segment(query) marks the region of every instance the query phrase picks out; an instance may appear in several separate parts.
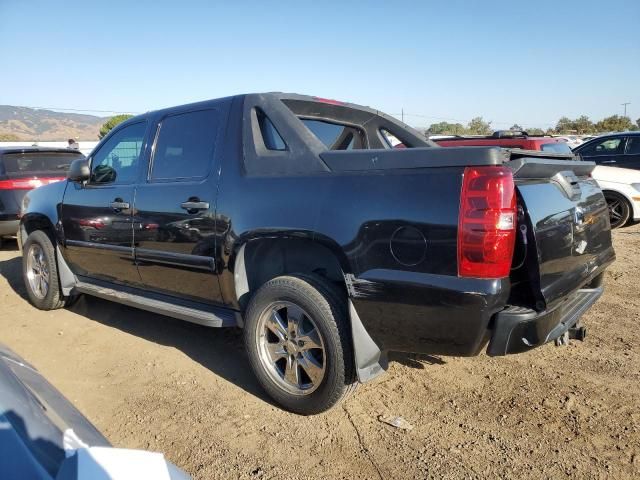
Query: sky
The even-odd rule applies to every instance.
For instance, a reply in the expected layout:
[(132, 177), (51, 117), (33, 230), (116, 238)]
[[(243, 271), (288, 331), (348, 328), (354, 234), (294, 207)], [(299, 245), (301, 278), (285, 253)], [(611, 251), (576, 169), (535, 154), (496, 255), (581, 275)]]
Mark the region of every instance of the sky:
[(630, 102), (626, 111), (632, 119), (640, 118), (640, 0), (578, 1), (376, 1), (232, 1), (82, 1), (0, 0), (0, 104), (82, 110), (106, 117), (112, 112), (140, 112), (207, 99), (252, 92), (279, 91), (316, 95), (370, 106), (398, 116), (404, 110), (406, 123), (422, 127), (444, 120), (465, 123), (474, 116), (482, 116), (497, 128), (507, 128), (515, 122), (523, 126), (552, 127), (563, 114), (572, 118), (584, 114), (595, 120), (623, 112), (622, 102)]

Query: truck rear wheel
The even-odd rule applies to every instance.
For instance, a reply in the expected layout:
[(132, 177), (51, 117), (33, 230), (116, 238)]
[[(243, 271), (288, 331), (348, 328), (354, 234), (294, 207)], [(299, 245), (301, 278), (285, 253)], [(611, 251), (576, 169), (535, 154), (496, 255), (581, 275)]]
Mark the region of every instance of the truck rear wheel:
[(60, 308), (65, 305), (65, 300), (60, 290), (55, 252), (51, 240), (44, 231), (36, 230), (29, 235), (23, 247), (23, 277), (28, 296), (32, 304), (40, 310), (51, 310)]
[(245, 343), (251, 366), (261, 385), (276, 402), (292, 412), (307, 415), (326, 411), (340, 401), (355, 386), (355, 371), (352, 344), (348, 327), (348, 317), (345, 298), (326, 280), (316, 275), (295, 274), (275, 278), (264, 284), (256, 293), (249, 303), (245, 317)]

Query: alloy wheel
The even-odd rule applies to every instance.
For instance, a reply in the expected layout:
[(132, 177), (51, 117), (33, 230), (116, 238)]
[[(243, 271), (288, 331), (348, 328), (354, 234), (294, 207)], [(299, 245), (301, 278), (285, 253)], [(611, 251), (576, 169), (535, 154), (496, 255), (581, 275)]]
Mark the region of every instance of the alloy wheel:
[(27, 271), (26, 273), (29, 285), (31, 290), (36, 297), (41, 299), (45, 298), (49, 290), (49, 272), (43, 249), (40, 245), (34, 243), (29, 248), (27, 255)]
[(260, 361), (270, 377), (278, 386), (286, 391), (295, 395), (308, 395), (318, 388), (325, 376), (326, 369), (325, 346), (322, 336), (311, 316), (300, 307), (291, 302), (285, 301), (279, 301), (269, 305), (262, 313), (257, 323), (256, 342)]

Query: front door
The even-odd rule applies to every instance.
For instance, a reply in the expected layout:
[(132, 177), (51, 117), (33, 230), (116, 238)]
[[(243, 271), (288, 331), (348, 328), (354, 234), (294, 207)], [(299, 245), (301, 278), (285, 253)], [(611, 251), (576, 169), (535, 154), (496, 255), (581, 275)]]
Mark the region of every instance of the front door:
[(84, 185), (70, 183), (66, 190), (62, 208), (62, 223), (65, 239), (64, 257), (76, 274), (92, 278), (126, 284), (139, 282), (139, 275), (134, 261), (133, 248), (133, 216), (135, 183), (138, 177), (141, 154), (144, 148), (146, 122), (139, 122), (122, 127), (112, 133), (109, 137), (90, 158), (91, 172), (90, 180)]
[(146, 288), (162, 293), (208, 303), (222, 303), (215, 262), (215, 205), (218, 175), (218, 138), (224, 129), (226, 113), (226, 103), (222, 102), (219, 108), (214, 107), (193, 111), (180, 111), (168, 115), (160, 120), (155, 139), (146, 181), (141, 181), (136, 192), (136, 214), (134, 220), (135, 253), (142, 282)]

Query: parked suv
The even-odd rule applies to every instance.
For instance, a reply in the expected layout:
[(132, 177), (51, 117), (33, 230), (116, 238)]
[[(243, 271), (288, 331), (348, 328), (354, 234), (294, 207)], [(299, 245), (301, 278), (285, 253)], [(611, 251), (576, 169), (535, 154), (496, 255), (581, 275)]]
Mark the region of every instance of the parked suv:
[[(440, 148), (413, 129), (373, 109), (315, 97), (274, 93), (236, 96), (147, 113), (120, 124), (103, 139), (87, 159), (72, 163), (68, 181), (35, 189), (25, 197), (19, 234), (26, 288), (31, 302), (40, 309), (60, 308), (79, 294), (92, 295), (211, 327), (242, 327), (250, 365), (264, 389), (282, 406), (305, 415), (328, 409), (361, 382), (374, 378), (387, 368), (387, 351), (470, 356), (486, 350), (489, 355), (516, 353), (571, 335), (583, 337), (579, 317), (601, 296), (604, 270), (614, 259), (606, 202), (590, 173), (594, 163), (570, 161), (545, 153), (494, 148)], [(392, 148), (394, 137), (406, 148)]]
[(0, 246), (3, 237), (16, 235), (18, 230), (19, 222), (18, 216), (22, 199), (26, 192), (34, 188), (54, 182), (65, 180), (68, 167), (73, 160), (85, 157), (80, 153), (73, 150), (57, 148), (22, 147), (0, 147)]

